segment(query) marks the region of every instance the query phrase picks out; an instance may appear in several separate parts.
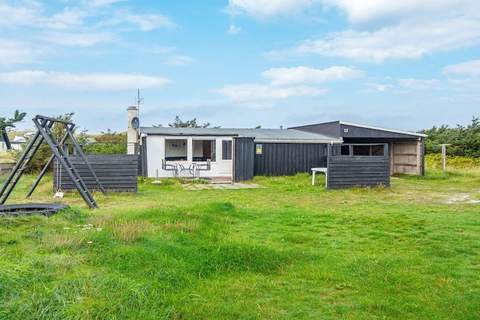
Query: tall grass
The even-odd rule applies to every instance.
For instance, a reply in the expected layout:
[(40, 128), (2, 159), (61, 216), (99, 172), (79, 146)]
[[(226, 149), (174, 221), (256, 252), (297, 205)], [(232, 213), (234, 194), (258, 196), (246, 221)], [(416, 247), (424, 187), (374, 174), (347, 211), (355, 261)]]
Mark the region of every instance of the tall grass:
[[(447, 166), (447, 170), (450, 169), (458, 170), (479, 169), (480, 171), (480, 158), (476, 158), (456, 156), (447, 156), (446, 160)], [(428, 154), (425, 158), (426, 165), (427, 169), (442, 170), (442, 158), (441, 154)]]

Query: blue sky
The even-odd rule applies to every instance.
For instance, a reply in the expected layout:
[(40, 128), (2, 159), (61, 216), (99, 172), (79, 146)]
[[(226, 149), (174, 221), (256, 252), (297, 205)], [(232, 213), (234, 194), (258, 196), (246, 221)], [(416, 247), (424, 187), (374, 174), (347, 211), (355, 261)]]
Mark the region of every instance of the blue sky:
[[(276, 0), (152, 1), (107, 0), (9, 1), (0, 0), (0, 78), (0, 114), (7, 115), (17, 108), (32, 114), (56, 115), (74, 111), (77, 124), (93, 133), (109, 129), (120, 131), (126, 128), (126, 107), (135, 102), (137, 88), (141, 88), (144, 101), (141, 110), (142, 125), (168, 124), (177, 114), (186, 119), (197, 117), (199, 121), (227, 127), (283, 127), (332, 120), (341, 120), (401, 129), (416, 130), (438, 124), (467, 123), (480, 109), (480, 2), (473, 0), (405, 0), (401, 1), (379, 0)], [(20, 126), (29, 127), (31, 122), (26, 121)]]

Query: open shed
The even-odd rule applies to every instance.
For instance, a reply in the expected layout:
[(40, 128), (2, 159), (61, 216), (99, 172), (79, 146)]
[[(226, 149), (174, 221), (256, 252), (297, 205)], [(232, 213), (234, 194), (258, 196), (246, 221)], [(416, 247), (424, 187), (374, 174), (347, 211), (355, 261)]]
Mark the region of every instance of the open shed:
[[(293, 129), (330, 136), (335, 138), (342, 139), (345, 144), (355, 144), (360, 146), (362, 144), (388, 144), (389, 155), (388, 156), (390, 168), (390, 174), (402, 173), (406, 174), (423, 175), (425, 171), (424, 158), (424, 142), (426, 135), (407, 131), (388, 129), (340, 121), (329, 122), (293, 127)], [(367, 152), (367, 147), (365, 147), (365, 152)], [(359, 152), (362, 150), (358, 147)], [(372, 152), (370, 147), (369, 152)]]

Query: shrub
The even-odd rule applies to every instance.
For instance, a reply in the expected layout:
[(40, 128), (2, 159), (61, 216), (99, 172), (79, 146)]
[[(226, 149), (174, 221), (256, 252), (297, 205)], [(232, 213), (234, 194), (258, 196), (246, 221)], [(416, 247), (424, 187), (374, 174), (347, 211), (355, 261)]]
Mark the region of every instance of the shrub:
[[(447, 156), (447, 168), (456, 169), (465, 169), (480, 168), (480, 158), (465, 157), (457, 156)], [(431, 169), (442, 170), (442, 158), (441, 154), (430, 154), (425, 156), (425, 160), (427, 169)]]
[(426, 130), (422, 131), (429, 136), (426, 140), (426, 153), (437, 153), (441, 152), (441, 144), (450, 144), (447, 148), (447, 154), (453, 156), (473, 157), (480, 158), (480, 118), (474, 117), (469, 125), (466, 126), (458, 125), (454, 128), (444, 125)]
[(90, 154), (126, 154), (127, 150), (127, 136), (125, 132), (121, 133), (113, 132), (110, 129), (100, 135), (94, 136), (95, 142), (90, 144), (85, 144), (84, 149), (85, 153)]

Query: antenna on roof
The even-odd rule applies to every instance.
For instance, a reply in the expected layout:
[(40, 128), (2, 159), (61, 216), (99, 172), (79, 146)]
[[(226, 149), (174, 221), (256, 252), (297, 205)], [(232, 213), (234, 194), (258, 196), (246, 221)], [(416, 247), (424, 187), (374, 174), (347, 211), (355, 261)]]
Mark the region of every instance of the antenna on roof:
[(141, 95), (140, 88), (138, 88), (137, 91), (137, 100), (136, 102), (138, 110), (138, 114), (140, 115), (140, 106), (144, 103), (144, 99)]
[(142, 96), (141, 98), (140, 89), (137, 89), (137, 106), (140, 110), (140, 105), (143, 103), (144, 99)]

